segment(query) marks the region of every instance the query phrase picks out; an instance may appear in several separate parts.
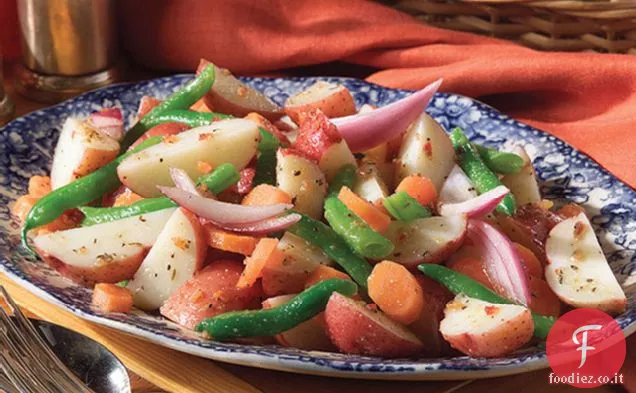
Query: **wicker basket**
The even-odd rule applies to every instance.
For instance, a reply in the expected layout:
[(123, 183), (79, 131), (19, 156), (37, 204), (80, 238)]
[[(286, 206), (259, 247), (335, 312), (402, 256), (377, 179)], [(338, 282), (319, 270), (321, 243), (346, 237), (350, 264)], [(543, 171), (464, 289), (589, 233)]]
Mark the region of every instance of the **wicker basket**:
[(440, 27), (483, 34), (510, 39), (532, 48), (554, 51), (593, 51), (611, 53), (629, 53), (636, 54), (636, 0), (545, 0), (541, 1), (533, 0), (397, 0), (389, 3), (399, 9), (412, 14), (425, 23)]

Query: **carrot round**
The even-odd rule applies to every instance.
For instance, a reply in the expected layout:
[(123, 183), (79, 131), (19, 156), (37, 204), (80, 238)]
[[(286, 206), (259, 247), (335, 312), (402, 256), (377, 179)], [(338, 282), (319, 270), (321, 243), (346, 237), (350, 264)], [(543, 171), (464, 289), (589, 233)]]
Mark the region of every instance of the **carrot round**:
[(92, 298), (92, 304), (103, 312), (109, 313), (113, 312), (126, 313), (132, 309), (133, 305), (133, 297), (131, 293), (128, 289), (113, 284), (105, 283), (100, 283), (95, 285)]
[(278, 243), (278, 239), (272, 238), (261, 238), (257, 244), (252, 255), (245, 259), (245, 268), (237, 283), (237, 288), (242, 288), (252, 286), (258, 279), (262, 277), (264, 271), (267, 265), (275, 265), (281, 263), (284, 258), (283, 252), (277, 248)]
[(403, 265), (390, 261), (382, 261), (374, 266), (373, 270), (368, 279), (368, 293), (370, 297), (378, 306), (382, 311), (395, 321), (405, 324), (410, 324), (418, 319), (424, 306), (424, 299), (421, 287), (413, 274), (406, 269)]
[(250, 236), (236, 234), (222, 230), (209, 224), (204, 226), (207, 236), (208, 245), (213, 248), (225, 251), (241, 254), (246, 256), (252, 254), (257, 244), (258, 240), (257, 238)]
[(311, 273), (305, 282), (304, 287), (308, 288), (320, 282), (330, 279), (337, 278), (341, 279), (352, 280), (347, 274), (332, 267), (325, 265), (321, 264)]
[(258, 205), (291, 204), (292, 200), (291, 196), (287, 193), (279, 188), (268, 184), (260, 184), (252, 189), (245, 197), (242, 202), (242, 205), (250, 205), (254, 206)]
[(521, 260), (527, 272), (530, 276), (534, 276), (538, 278), (543, 278), (543, 273), (544, 269), (542, 264), (532, 251), (526, 247), (518, 243), (513, 243)]
[(422, 206), (430, 206), (434, 204), (437, 198), (437, 192), (435, 187), (431, 180), (423, 176), (415, 175), (410, 175), (402, 180), (395, 190), (396, 193), (401, 192), (405, 192), (410, 196), (418, 201)]
[(385, 231), (391, 222), (391, 217), (379, 209), (369, 202), (352, 192), (348, 187), (344, 186), (339, 191), (338, 198), (345, 206), (369, 225), (374, 230), (381, 233)]

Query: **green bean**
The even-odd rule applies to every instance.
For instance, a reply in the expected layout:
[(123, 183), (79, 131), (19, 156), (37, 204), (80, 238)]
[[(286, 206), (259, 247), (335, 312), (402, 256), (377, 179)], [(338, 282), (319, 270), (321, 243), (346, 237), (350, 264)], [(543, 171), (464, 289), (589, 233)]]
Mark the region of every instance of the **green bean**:
[(525, 161), (521, 157), (516, 154), (508, 152), (504, 152), (482, 146), (477, 144), (473, 144), (476, 148), (481, 158), (489, 169), (496, 173), (507, 174), (516, 173), (520, 172), (525, 165)]
[(364, 259), (352, 251), (344, 240), (331, 228), (320, 221), (311, 218), (301, 213), (301, 220), (288, 229), (288, 231), (304, 239), (315, 246), (322, 249), (328, 257), (332, 259), (366, 292), (367, 284), (367, 280), (372, 270), (371, 265)]
[(390, 240), (375, 231), (361, 219), (349, 210), (345, 204), (337, 198), (333, 197), (328, 197), (325, 202), (325, 218), (335, 232), (342, 237), (351, 248), (360, 255), (367, 258), (378, 260), (386, 257), (392, 252), (394, 247)]
[[(515, 304), (509, 300), (500, 296), (473, 279), (463, 274), (454, 271), (444, 266), (433, 264), (421, 264), (417, 268), (426, 275), (443, 285), (450, 291), (455, 294), (463, 293), (470, 297), (497, 304)], [(540, 315), (536, 313), (532, 312), (532, 316), (534, 323), (534, 335), (539, 338), (543, 339), (547, 338), (548, 333), (556, 321), (554, 317)]]
[(222, 314), (202, 320), (196, 327), (196, 331), (205, 333), (213, 339), (224, 341), (244, 337), (273, 336), (297, 326), (317, 315), (325, 309), (331, 295), (336, 291), (346, 296), (351, 296), (356, 293), (357, 288), (356, 284), (348, 280), (340, 279), (330, 279), (318, 283), (292, 298), (289, 302), (269, 309), (235, 311)]
[[(490, 170), (482, 160), (477, 150), (469, 141), (460, 128), (456, 128), (451, 134), (450, 137), (459, 158), (459, 165), (474, 184), (476, 190), (481, 194), (493, 189), (502, 184), (496, 174)], [(508, 193), (498, 205), (496, 210), (501, 213), (508, 215), (514, 214), (516, 208), (516, 204), (513, 195)]]
[(200, 127), (210, 125), (215, 121), (233, 118), (231, 117), (233, 116), (219, 113), (198, 112), (182, 109), (176, 109), (172, 110), (169, 110), (154, 116), (148, 119), (144, 118), (144, 124), (149, 129), (154, 127), (163, 123), (172, 122), (182, 123), (192, 128)]
[[(144, 214), (177, 206), (173, 201), (166, 197), (159, 197), (155, 198), (146, 198), (127, 206), (109, 207), (80, 207), (79, 209), (85, 216), (81, 224), (83, 226), (88, 226), (118, 220), (129, 217)], [(238, 182), (240, 177), (239, 173), (232, 164), (227, 163), (219, 166), (210, 173), (199, 178), (197, 185), (205, 185), (207, 189), (216, 195)]]
[(81, 226), (90, 226), (123, 219), (129, 217), (144, 214), (177, 206), (178, 205), (167, 197), (159, 197), (155, 198), (150, 198), (142, 199), (130, 205), (113, 207), (88, 207), (90, 206), (79, 207), (79, 210), (84, 214), (84, 218), (81, 223)]
[(204, 175), (197, 180), (197, 185), (204, 185), (206, 189), (216, 195), (217, 195), (236, 183), (240, 180), (240, 174), (234, 165), (227, 162), (216, 167), (213, 171), (208, 174)]
[(169, 110), (182, 109), (187, 109), (208, 92), (213, 86), (215, 79), (215, 67), (210, 64), (203, 69), (195, 78), (179, 90), (171, 95), (165, 100), (137, 122), (126, 134), (121, 143), (121, 150), (124, 151), (140, 137), (151, 127), (147, 126), (152, 123), (152, 118), (161, 114)]
[(338, 172), (329, 185), (328, 196), (337, 196), (341, 188), (346, 186), (351, 189), (354, 187), (357, 180), (357, 169), (355, 165), (351, 164), (346, 164), (340, 168)]
[(49, 223), (55, 220), (67, 210), (85, 205), (116, 189), (121, 184), (117, 174), (117, 166), (127, 157), (144, 149), (161, 142), (162, 138), (158, 136), (149, 138), (134, 149), (121, 155), (108, 164), (89, 174), (51, 192), (40, 199), (32, 208), (28, 214), (23, 225), (21, 235), (23, 245), (30, 250), (27, 240), (27, 234), (29, 230)]
[(405, 192), (398, 192), (384, 199), (383, 204), (393, 217), (401, 221), (409, 221), (420, 218), (426, 218), (432, 215), (431, 210), (421, 204)]

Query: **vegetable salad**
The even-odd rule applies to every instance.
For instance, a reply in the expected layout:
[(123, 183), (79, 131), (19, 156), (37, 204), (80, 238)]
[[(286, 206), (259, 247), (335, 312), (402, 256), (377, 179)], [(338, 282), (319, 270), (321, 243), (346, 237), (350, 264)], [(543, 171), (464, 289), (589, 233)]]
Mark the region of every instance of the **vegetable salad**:
[(557, 209), (542, 197), (530, 159), (522, 145), (507, 153), (472, 143), (460, 128), (446, 131), (423, 111), (442, 82), (437, 82), (381, 109), (366, 105), (358, 109), (347, 87), (321, 81), (288, 99), (283, 108), (210, 62), (202, 61), (195, 78), (165, 100), (143, 97), (135, 125), (126, 132), (120, 108), (106, 108), (83, 119), (69, 118), (62, 128), (49, 177), (35, 176), (29, 181), (29, 193), (16, 201), (12, 212), (22, 225), (23, 243), (66, 278), (93, 288), (93, 305), (105, 313), (127, 313), (133, 308), (160, 312), (165, 318), (214, 340), (238, 340), (381, 357), (450, 356), (456, 351), (475, 357), (500, 357), (528, 345), (532, 338), (544, 340), (556, 318), (570, 307), (593, 307), (615, 315), (624, 312), (627, 301), (606, 260), (583, 208), (570, 203)]

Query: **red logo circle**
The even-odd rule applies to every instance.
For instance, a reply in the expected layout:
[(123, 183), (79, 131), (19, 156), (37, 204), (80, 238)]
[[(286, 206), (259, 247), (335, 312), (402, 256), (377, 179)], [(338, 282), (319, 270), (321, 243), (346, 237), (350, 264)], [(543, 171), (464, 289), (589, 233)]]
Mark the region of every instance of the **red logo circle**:
[(626, 343), (624, 335), (618, 324), (611, 316), (599, 310), (588, 308), (581, 308), (569, 312), (560, 317), (549, 332), (546, 344), (546, 350), (548, 361), (553, 371), (549, 378), (551, 383), (566, 383), (573, 386), (583, 388), (594, 388), (613, 381), (624, 362), (626, 351)]

